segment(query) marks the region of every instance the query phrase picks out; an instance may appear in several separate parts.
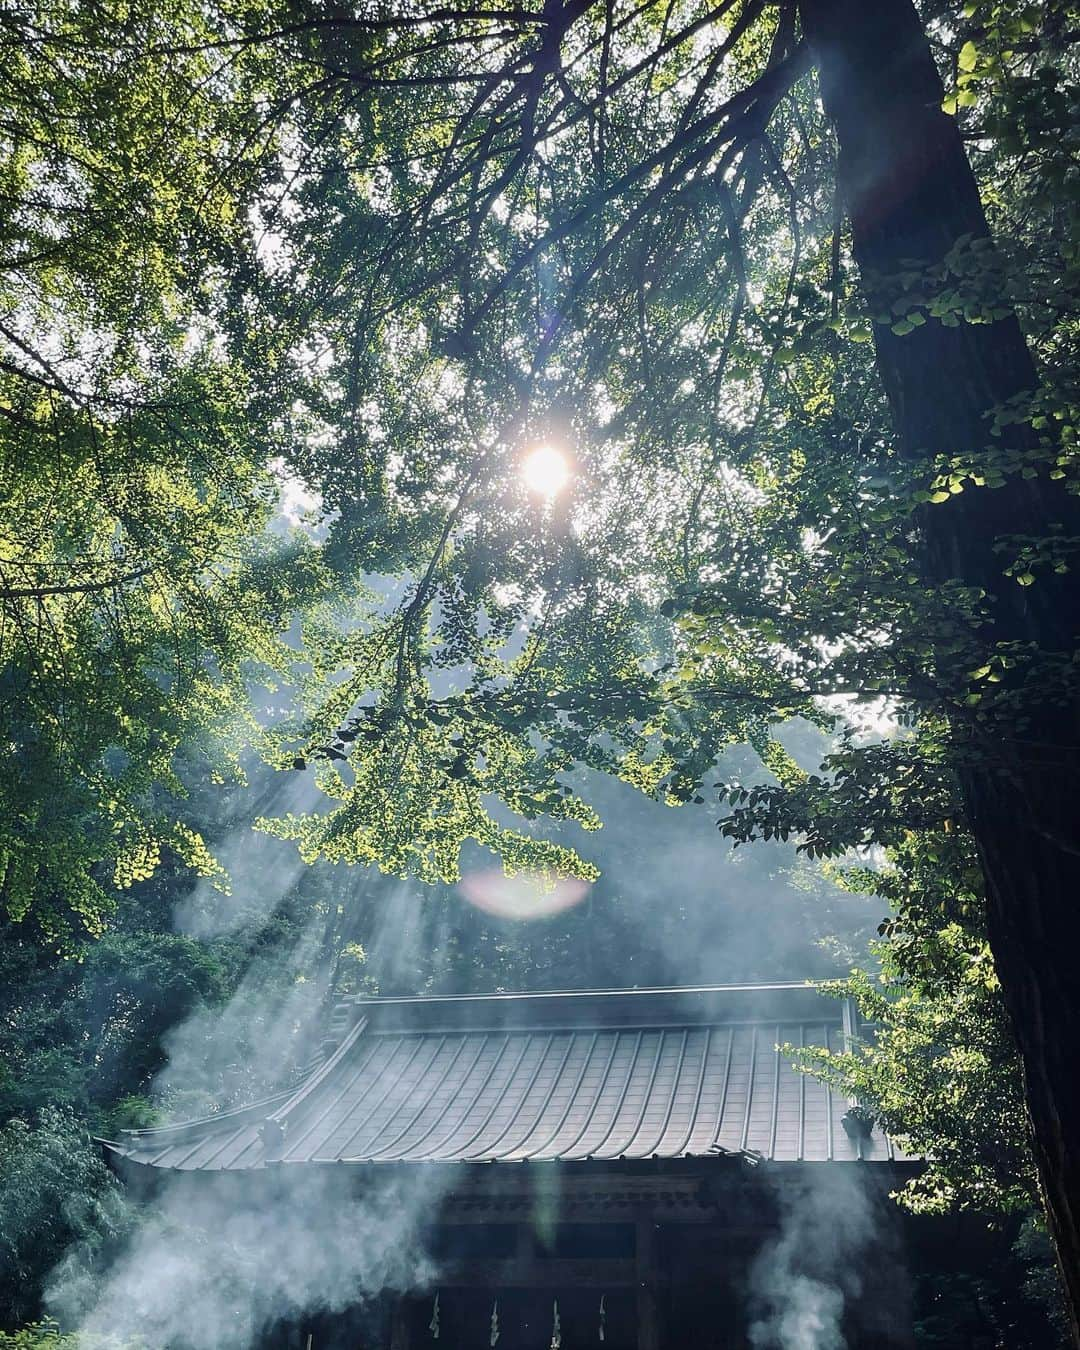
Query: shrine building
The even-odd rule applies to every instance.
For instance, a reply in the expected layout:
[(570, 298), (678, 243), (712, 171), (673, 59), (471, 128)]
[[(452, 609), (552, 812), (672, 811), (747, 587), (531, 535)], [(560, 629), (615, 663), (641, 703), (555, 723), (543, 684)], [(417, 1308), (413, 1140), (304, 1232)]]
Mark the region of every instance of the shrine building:
[(357, 1194), (389, 1175), (429, 1181), (433, 1205), (422, 1232), (433, 1273), (422, 1288), (387, 1291), (361, 1314), (308, 1311), (266, 1333), (266, 1350), (566, 1350), (603, 1344), (604, 1350), (740, 1350), (751, 1345), (753, 1271), (806, 1190), (829, 1176), (855, 1182), (880, 1220), (880, 1248), (866, 1253), (860, 1279), (846, 1282), (843, 1334), (849, 1350), (902, 1350), (912, 1343), (889, 1193), (916, 1167), (849, 1100), (792, 1068), (783, 1046), (824, 1046), (840, 1052), (857, 1032), (855, 1008), (803, 983), (458, 997), (352, 998), (338, 1004), (315, 1063), (297, 1087), (257, 1104), (178, 1125), (130, 1131), (105, 1146), (112, 1164), (129, 1182), (190, 1175), (187, 1185), (253, 1187), (270, 1175), (308, 1176), (333, 1168), (334, 1183)]

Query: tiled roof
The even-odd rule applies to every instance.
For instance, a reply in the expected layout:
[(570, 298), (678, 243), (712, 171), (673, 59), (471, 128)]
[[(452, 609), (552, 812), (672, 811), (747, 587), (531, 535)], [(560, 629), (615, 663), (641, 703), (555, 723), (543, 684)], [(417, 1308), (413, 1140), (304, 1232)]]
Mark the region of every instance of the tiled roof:
[(843, 1047), (845, 1006), (804, 985), (756, 986), (460, 998), (354, 999), (336, 1009), (337, 1044), (328, 1046), (321, 1062), (296, 1089), (247, 1108), (176, 1126), (129, 1132), (111, 1149), (135, 1163), (177, 1170), (246, 1170), (276, 1164), (340, 1162), (362, 1164), (604, 1160), (716, 1156), (717, 1152), (748, 1150), (777, 1161), (894, 1161), (898, 1154), (878, 1130), (865, 1139), (843, 1126), (849, 1102), (793, 1069), (778, 1047), (785, 1044)]

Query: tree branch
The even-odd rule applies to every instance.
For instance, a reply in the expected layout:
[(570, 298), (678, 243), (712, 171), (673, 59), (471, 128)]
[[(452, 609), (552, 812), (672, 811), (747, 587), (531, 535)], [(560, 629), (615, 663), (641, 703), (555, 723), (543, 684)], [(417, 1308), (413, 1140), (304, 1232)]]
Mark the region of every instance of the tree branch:
[(154, 570), (151, 564), (131, 572), (94, 582), (62, 583), (40, 587), (0, 587), (0, 600), (23, 598), (44, 598), (49, 596), (98, 593), (115, 589), (139, 579), (149, 574)]

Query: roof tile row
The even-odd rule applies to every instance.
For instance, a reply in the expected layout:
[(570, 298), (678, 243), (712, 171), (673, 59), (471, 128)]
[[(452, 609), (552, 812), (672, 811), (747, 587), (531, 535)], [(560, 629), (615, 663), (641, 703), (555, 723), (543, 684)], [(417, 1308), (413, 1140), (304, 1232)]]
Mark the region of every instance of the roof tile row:
[[(739, 1000), (724, 1003), (692, 995), (679, 1000), (682, 1015), (651, 1016), (659, 1001), (610, 1003), (620, 1016), (591, 1016), (592, 1025), (553, 1027), (515, 1016), (495, 1025), (455, 1025), (429, 1003), (420, 1013), (382, 1018), (380, 1000), (357, 1000), (354, 1024), (328, 1058), (295, 1091), (243, 1110), (180, 1126), (131, 1133), (118, 1151), (135, 1162), (182, 1171), (260, 1168), (268, 1163), (386, 1163), (527, 1161), (704, 1156), (720, 1151), (753, 1151), (776, 1161), (892, 1160), (899, 1156), (884, 1135), (850, 1136), (841, 1123), (850, 1103), (795, 1070), (780, 1048), (787, 1044), (844, 1047), (839, 1006), (820, 998), (820, 1017), (808, 1021), (800, 998), (798, 1020), (762, 1020), (760, 998), (752, 1021), (738, 1018)], [(486, 1013), (483, 999), (468, 1001)], [(783, 1012), (783, 997), (769, 1000)]]

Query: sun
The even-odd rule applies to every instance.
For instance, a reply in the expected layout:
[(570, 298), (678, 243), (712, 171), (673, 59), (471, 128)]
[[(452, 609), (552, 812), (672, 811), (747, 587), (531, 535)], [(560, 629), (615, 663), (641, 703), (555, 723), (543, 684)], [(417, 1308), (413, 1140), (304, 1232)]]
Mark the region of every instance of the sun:
[(553, 497), (565, 486), (570, 476), (570, 465), (565, 454), (553, 445), (541, 445), (527, 454), (522, 465), (522, 475), (525, 485), (530, 491), (542, 496)]

